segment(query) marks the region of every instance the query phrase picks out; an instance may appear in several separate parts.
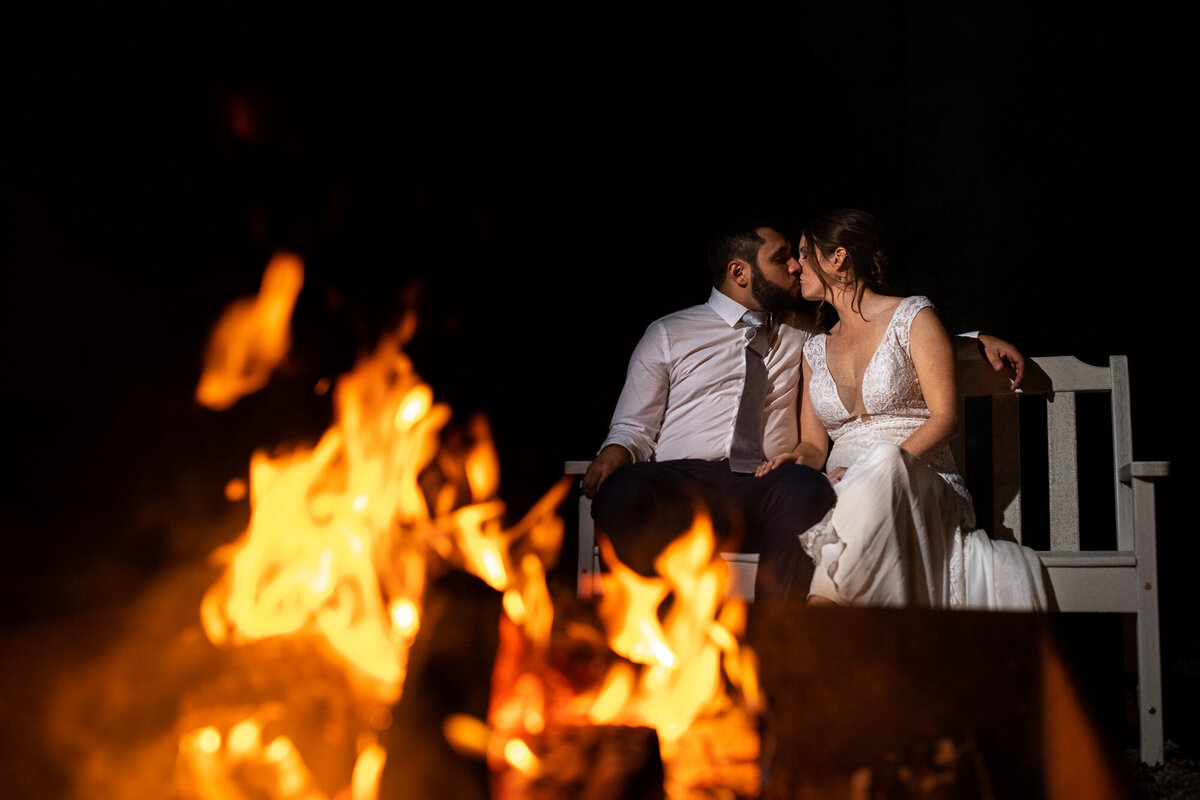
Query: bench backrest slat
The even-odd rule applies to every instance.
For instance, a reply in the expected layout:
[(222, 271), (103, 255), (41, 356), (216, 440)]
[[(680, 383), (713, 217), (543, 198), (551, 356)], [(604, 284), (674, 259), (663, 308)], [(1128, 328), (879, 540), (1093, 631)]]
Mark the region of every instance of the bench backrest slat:
[(1118, 355), (1110, 358), (1112, 374), (1112, 411), (1114, 474), (1113, 478), (1117, 520), (1118, 550), (1134, 550), (1134, 530), (1133, 487), (1132, 482), (1124, 483), (1120, 481), (1118, 473), (1122, 466), (1133, 462), (1133, 454), (1131, 428), (1132, 422), (1128, 362), (1125, 356)]
[(1047, 425), (1050, 522), (1050, 549), (1058, 551), (1076, 551), (1080, 549), (1080, 534), (1078, 484), (1079, 470), (1077, 445), (1076, 398), (1073, 392), (1057, 391), (1047, 397)]
[[(1098, 367), (1069, 356), (1029, 359), (1021, 396), (1044, 396), (1046, 400), (1046, 421), (1049, 521), (1049, 547), (1056, 552), (1080, 551), (1079, 437), (1077, 394), (1110, 393), (1112, 408), (1113, 454), (1117, 466), (1132, 460), (1127, 359), (1123, 356), (1112, 356), (1109, 367)], [(993, 536), (1022, 541), (1020, 410), (1019, 397), (1011, 392), (1007, 377), (992, 370), (986, 363), (975, 358), (959, 361), (960, 410), (968, 397), (991, 397), (992, 500), (993, 518), (990, 522)], [(1130, 486), (1119, 482), (1114, 465), (1118, 542), (1119, 550), (1132, 550), (1132, 495)], [(953, 445), (960, 469), (965, 469), (963, 437)]]

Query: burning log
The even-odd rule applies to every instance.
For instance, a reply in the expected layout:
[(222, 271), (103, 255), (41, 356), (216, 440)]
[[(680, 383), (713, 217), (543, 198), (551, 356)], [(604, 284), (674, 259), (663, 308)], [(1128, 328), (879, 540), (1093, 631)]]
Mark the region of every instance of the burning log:
[(664, 797), (664, 773), (656, 731), (644, 725), (596, 725), (586, 715), (605, 674), (616, 657), (609, 646), (593, 605), (580, 602), (571, 591), (561, 590), (555, 594), (555, 624), (545, 649), (535, 645), (512, 623), (501, 619), (501, 644), (492, 674), (489, 719), (492, 725), (490, 746), (483, 746), (492, 774), (492, 800), (591, 798), (649, 800)]
[(580, 601), (571, 591), (556, 595), (553, 632), (547, 649), (536, 647), (504, 621), (494, 674), (490, 718), (497, 743), (518, 743), (520, 760), (496, 746), (490, 750), (496, 800), (520, 797), (631, 797), (708, 798), (753, 798), (760, 790), (760, 755), (753, 655), (737, 646), (743, 623), (744, 605), (724, 601), (725, 566), (712, 550), (710, 530), (700, 519), (692, 535), (664, 553), (657, 577), (640, 576), (623, 567), (610, 552), (615, 575), (600, 606)]
[(380, 740), (389, 754), (380, 779), (378, 800), (439, 800), (450, 797), (463, 800), (488, 800), (488, 769), (482, 759), (455, 749), (442, 734), (444, 720), (457, 714), (483, 720), (487, 715), (490, 693), (490, 676), (499, 645), (499, 622), (502, 610), (500, 594), (472, 575), (452, 571), (433, 583), (425, 607), (425, 620), (410, 652), (409, 671), (404, 692), (394, 709), (393, 722)]
[(687, 733), (680, 739), (671, 763), (672, 768), (667, 783), (667, 793), (670, 798), (749, 800), (760, 797), (763, 785), (761, 723), (759, 714), (750, 712), (743, 706), (730, 703), (724, 708), (696, 719)]

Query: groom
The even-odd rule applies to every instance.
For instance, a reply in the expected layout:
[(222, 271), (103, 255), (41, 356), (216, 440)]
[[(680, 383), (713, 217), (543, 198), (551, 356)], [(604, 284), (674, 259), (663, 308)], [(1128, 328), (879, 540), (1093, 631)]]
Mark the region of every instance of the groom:
[[(835, 493), (821, 471), (791, 463), (756, 479), (753, 470), (731, 460), (731, 446), (748, 363), (746, 349), (756, 338), (743, 316), (746, 311), (766, 312), (770, 317), (763, 363), (768, 374), (758, 461), (792, 450), (799, 439), (798, 420), (803, 345), (815, 331), (813, 316), (801, 308), (799, 272), (790, 241), (766, 219), (748, 219), (716, 231), (708, 245), (713, 287), (706, 303), (678, 311), (652, 322), (633, 351), (608, 434), (583, 478), (582, 491), (593, 500), (592, 512), (598, 533), (609, 538), (619, 559), (643, 575), (655, 575), (653, 560), (667, 544), (688, 530), (698, 509), (710, 514), (720, 551), (759, 552), (755, 601), (804, 601), (815, 568), (799, 547), (798, 535), (820, 520), (833, 504)], [(1011, 344), (981, 334), (978, 340), (995, 369), (1013, 368), (1015, 389), (1023, 375), (1024, 359)]]

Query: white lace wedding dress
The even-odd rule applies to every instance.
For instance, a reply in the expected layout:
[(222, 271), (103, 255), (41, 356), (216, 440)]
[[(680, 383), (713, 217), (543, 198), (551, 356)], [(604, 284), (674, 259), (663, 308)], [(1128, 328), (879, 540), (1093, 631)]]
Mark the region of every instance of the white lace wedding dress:
[(826, 335), (811, 338), (803, 350), (813, 373), (808, 388), (812, 404), (833, 442), (825, 469), (848, 468), (836, 487), (837, 501), (825, 518), (799, 538), (818, 567), (809, 593), (849, 605), (941, 607), (963, 609), (1043, 610), (1047, 604), (1040, 566), (1034, 551), (1013, 542), (991, 540), (985, 531), (976, 529), (972, 499), (956, 469), (948, 445), (922, 460), (898, 446), (929, 417), (909, 350), (910, 327), (920, 309), (933, 306), (925, 296), (903, 298), (862, 377), (862, 406), (867, 412), (856, 416), (847, 410), (826, 362)]

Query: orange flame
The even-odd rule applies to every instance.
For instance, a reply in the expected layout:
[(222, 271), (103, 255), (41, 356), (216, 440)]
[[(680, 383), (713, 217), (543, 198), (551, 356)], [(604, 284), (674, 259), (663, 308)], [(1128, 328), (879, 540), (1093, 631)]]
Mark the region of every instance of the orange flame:
[[(727, 685), (742, 692), (742, 701), (756, 711), (760, 702), (753, 653), (738, 644), (745, 625), (745, 603), (724, 597), (729, 582), (728, 567), (714, 552), (715, 542), (709, 517), (698, 513), (690, 530), (670, 544), (655, 560), (656, 577), (643, 577), (621, 563), (607, 540), (601, 539), (602, 554), (612, 571), (601, 578), (604, 592), (599, 609), (614, 651), (628, 659), (613, 664), (590, 711), (590, 719), (597, 723), (627, 719), (656, 728), (667, 752), (703, 712), (728, 700)], [(669, 595), (673, 601), (660, 622), (659, 608)], [(642, 665), (638, 670), (630, 662)]]
[(209, 639), (219, 644), (306, 633), (318, 636), (363, 680), (370, 694), (390, 703), (399, 697), (408, 646), (417, 631), (426, 570), (425, 539), (431, 534), (430, 517), (418, 479), (437, 451), (437, 434), (450, 417), (447, 407), (432, 402), (432, 393), (418, 378), (399, 349), (400, 331), (382, 340), (373, 356), (362, 362), (335, 387), (335, 422), (314, 446), (272, 457), (261, 451), (253, 454), (250, 472), (251, 522), (241, 541), (215, 555), (230, 568), (205, 596), (201, 614)]
[(196, 389), (196, 399), (202, 404), (217, 411), (229, 408), (241, 397), (262, 388), (285, 356), (290, 346), (290, 318), (303, 282), (304, 269), (301, 260), (296, 255), (281, 253), (273, 257), (265, 269), (258, 296), (234, 302), (228, 307), (213, 329), (205, 354), (203, 373)]
[(448, 732), (461, 750), (483, 754), (499, 775), (500, 797), (527, 797), (538, 781), (573, 781), (573, 762), (563, 768), (555, 758), (555, 732), (583, 724), (655, 729), (664, 771), (664, 795), (673, 800), (714, 795), (756, 796), (760, 786), (758, 718), (763, 706), (754, 651), (739, 644), (746, 624), (746, 603), (726, 596), (729, 577), (727, 564), (715, 553), (714, 537), (708, 517), (698, 514), (690, 531), (667, 547), (655, 562), (656, 575), (644, 578), (620, 562), (607, 539), (600, 537), (600, 548), (611, 573), (601, 576), (603, 594), (597, 609), (604, 633), (577, 623), (566, 625), (567, 637), (581, 643), (606, 639), (611, 652), (604, 677), (581, 690), (529, 648), (529, 640), (514, 633), (514, 626), (502, 626), (488, 724), (472, 720)]
[[(273, 637), (297, 637), (315, 643), (344, 668), (353, 688), (376, 706), (396, 702), (402, 692), (409, 648), (420, 628), (424, 590), (433, 562), (469, 571), (502, 593), (504, 612), (537, 648), (549, 641), (554, 612), (544, 570), (557, 556), (563, 525), (556, 512), (570, 484), (564, 479), (509, 530), (501, 523), (505, 505), (497, 498), (499, 466), (486, 423), (480, 417), (470, 425), (470, 447), (446, 448), (439, 440), (451, 412), (418, 377), (400, 347), (414, 329), (408, 319), (333, 387), (334, 422), (314, 445), (270, 455), (261, 450), (252, 455), (248, 490), (252, 517), (242, 537), (212, 554), (226, 569), (202, 599), (201, 618), (206, 635), (217, 645), (239, 645)], [(225, 737), (211, 728), (186, 737), (182, 747), (200, 775), (215, 775), (241, 756), (230, 731)], [(372, 797), (386, 755), (375, 743), (362, 749), (353, 781), (353, 799)], [(515, 769), (536, 770), (536, 758), (511, 741), (506, 757)]]

